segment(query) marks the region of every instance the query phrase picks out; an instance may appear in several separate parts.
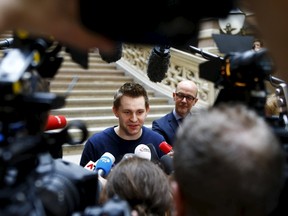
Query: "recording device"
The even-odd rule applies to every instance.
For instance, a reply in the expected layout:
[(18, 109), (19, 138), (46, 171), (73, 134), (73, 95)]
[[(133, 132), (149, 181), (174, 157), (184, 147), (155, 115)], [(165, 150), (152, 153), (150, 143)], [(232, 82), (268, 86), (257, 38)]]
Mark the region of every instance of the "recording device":
[(60, 129), (64, 128), (67, 124), (67, 121), (65, 116), (61, 115), (49, 115), (48, 118), (45, 129), (45, 131), (51, 130)]
[[(269, 54), (268, 50), (264, 48), (256, 52), (253, 50), (249, 50), (242, 52), (233, 52), (227, 53), (222, 57), (216, 56), (192, 46), (190, 46), (191, 52), (200, 54), (204, 58), (208, 60), (199, 65), (199, 74), (201, 78), (208, 80), (214, 83), (215, 87), (219, 89), (218, 95), (214, 103), (214, 106), (222, 102), (229, 103), (243, 103), (256, 111), (261, 116), (265, 118), (272, 127), (284, 148), (287, 152), (288, 138), (288, 132), (287, 128), (288, 123), (287, 112), (288, 91), (287, 84), (283, 81), (272, 76), (275, 66)], [(276, 88), (275, 94), (277, 95), (281, 112), (280, 115), (272, 119), (265, 114), (265, 106), (268, 93), (266, 85), (267, 80)]]
[(99, 175), (103, 177), (106, 177), (109, 173), (115, 161), (115, 157), (110, 153), (109, 152), (105, 152), (99, 159), (96, 164), (95, 166), (95, 170), (98, 174)]
[[(8, 49), (0, 64), (0, 148), (0, 215), (41, 215), (62, 216), (85, 212), (87, 207), (95, 207), (102, 211), (102, 206), (97, 206), (99, 196), (98, 177), (97, 172), (91, 172), (78, 165), (58, 159), (54, 159), (50, 153), (51, 148), (60, 147), (64, 144), (81, 144), (88, 138), (88, 131), (86, 125), (81, 121), (76, 120), (68, 122), (62, 130), (52, 133), (45, 133), (44, 129), (51, 109), (56, 109), (65, 105), (65, 97), (48, 92), (40, 91), (38, 86), (44, 78), (48, 78), (42, 66), (47, 64), (52, 71), (48, 76), (52, 78), (60, 66), (61, 58), (57, 55), (60, 51), (59, 46), (54, 47), (53, 43), (43, 38), (33, 38), (25, 39), (17, 38), (13, 42), (13, 49)], [(121, 212), (129, 211), (126, 206), (116, 200), (110, 200)], [(79, 132), (76, 137), (69, 132), (75, 128)], [(113, 214), (113, 208), (110, 212), (105, 210), (108, 216)]]
[(147, 74), (150, 80), (154, 82), (160, 82), (164, 79), (169, 67), (170, 61), (170, 56), (171, 58), (170, 51), (170, 46), (166, 45), (157, 45), (159, 46), (154, 46), (151, 51), (150, 55), (148, 59), (147, 70)]
[(161, 151), (165, 154), (167, 154), (172, 151), (173, 151), (173, 147), (166, 142), (164, 141), (160, 143), (159, 147)]
[(167, 175), (171, 175), (174, 172), (173, 159), (172, 157), (166, 154), (164, 155), (160, 158), (160, 160), (161, 166), (164, 171)]
[(141, 158), (148, 159), (146, 160), (151, 160), (151, 153), (150, 149), (147, 145), (143, 144), (140, 144), (135, 148), (134, 153), (135, 155)]
[(157, 155), (157, 151), (153, 144), (149, 143), (150, 144), (146, 144), (150, 150), (151, 154), (151, 161), (156, 162), (154, 163), (158, 163), (160, 159), (159, 158), (158, 153)]

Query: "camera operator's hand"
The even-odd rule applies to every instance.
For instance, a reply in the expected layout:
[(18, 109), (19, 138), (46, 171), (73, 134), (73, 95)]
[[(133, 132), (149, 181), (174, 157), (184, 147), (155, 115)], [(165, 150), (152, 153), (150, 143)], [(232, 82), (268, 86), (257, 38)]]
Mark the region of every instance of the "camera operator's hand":
[(53, 37), (64, 45), (80, 49), (86, 50), (90, 48), (96, 47), (107, 52), (113, 49), (115, 42), (108, 39), (103, 36), (90, 31), (89, 31), (81, 25), (79, 17), (79, 9), (78, 0), (0, 0), (0, 33), (4, 33), (4, 31), (13, 30), (24, 30), (33, 35)]

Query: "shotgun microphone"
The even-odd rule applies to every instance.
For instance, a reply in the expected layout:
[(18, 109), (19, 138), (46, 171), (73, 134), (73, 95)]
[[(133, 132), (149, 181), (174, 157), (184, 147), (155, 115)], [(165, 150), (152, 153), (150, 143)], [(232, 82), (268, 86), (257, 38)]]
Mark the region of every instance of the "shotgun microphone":
[(154, 82), (160, 82), (164, 79), (169, 67), (170, 61), (170, 46), (166, 45), (157, 45), (159, 46), (154, 46), (151, 51), (151, 53), (148, 60), (147, 70), (147, 74), (150, 80)]

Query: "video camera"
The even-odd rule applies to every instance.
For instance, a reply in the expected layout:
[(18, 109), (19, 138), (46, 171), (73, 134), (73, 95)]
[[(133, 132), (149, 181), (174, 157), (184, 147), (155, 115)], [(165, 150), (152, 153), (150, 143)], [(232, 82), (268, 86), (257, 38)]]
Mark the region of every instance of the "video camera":
[[(64, 144), (81, 144), (88, 138), (88, 131), (85, 124), (80, 121), (70, 121), (65, 128), (58, 132), (45, 134), (44, 129), (50, 110), (59, 108), (65, 105), (65, 96), (57, 95), (43, 90), (41, 85), (43, 80), (53, 78), (64, 59), (59, 55), (63, 48), (60, 44), (41, 38), (21, 37), (15, 32), (11, 49), (5, 48), (5, 53), (0, 63), (0, 185), (0, 215), (22, 216), (27, 215), (42, 215), (62, 216), (69, 215), (86, 215), (91, 212), (96, 216), (105, 214), (109, 216), (130, 215), (130, 211), (127, 202), (116, 198), (111, 200), (103, 206), (98, 206), (99, 189), (97, 172), (91, 172), (78, 165), (64, 161), (60, 158), (54, 159), (50, 153), (51, 148), (60, 147)], [(73, 137), (70, 132), (72, 128), (81, 131), (79, 136)]]
[[(212, 82), (219, 91), (216, 99), (214, 105), (224, 102), (227, 103), (244, 103), (254, 110), (261, 116), (265, 118), (270, 125), (271, 125), (277, 136), (283, 145), (284, 149), (288, 152), (288, 120), (287, 116), (288, 106), (288, 94), (287, 83), (282, 80), (272, 76), (275, 67), (267, 49), (263, 48), (257, 52), (251, 49), (239, 52), (230, 52), (221, 57), (193, 46), (189, 46), (191, 52), (200, 54), (203, 58), (207, 60), (199, 65), (199, 77)], [(267, 116), (265, 112), (265, 106), (268, 93), (267, 83), (270, 83), (274, 87), (280, 112), (279, 116)]]

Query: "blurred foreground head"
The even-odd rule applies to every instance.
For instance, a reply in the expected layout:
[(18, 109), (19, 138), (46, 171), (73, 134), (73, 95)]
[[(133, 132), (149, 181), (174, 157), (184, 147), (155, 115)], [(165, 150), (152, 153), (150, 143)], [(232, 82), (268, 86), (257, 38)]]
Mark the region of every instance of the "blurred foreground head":
[(250, 110), (244, 105), (229, 105), (219, 104), (218, 107), (211, 108), (191, 118), (185, 120), (181, 129), (179, 129), (174, 147), (174, 159), (175, 179), (177, 183), (173, 184), (178, 215), (217, 216), (219, 215), (224, 216), (262, 216), (267, 215), (276, 206), (280, 192), (283, 186), (284, 178), (284, 169), (285, 161), (284, 152), (276, 137), (263, 118), (257, 115), (254, 111)]
[(106, 199), (111, 199), (116, 193), (122, 199), (126, 200), (129, 204), (132, 210), (136, 210), (139, 216), (147, 216), (151, 215), (164, 216), (171, 210), (172, 200), (172, 194), (168, 178), (161, 168), (153, 162), (144, 158), (132, 157), (121, 161), (116, 165), (108, 176), (106, 185), (102, 195), (106, 196)]

